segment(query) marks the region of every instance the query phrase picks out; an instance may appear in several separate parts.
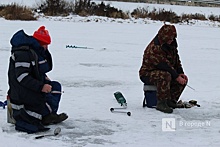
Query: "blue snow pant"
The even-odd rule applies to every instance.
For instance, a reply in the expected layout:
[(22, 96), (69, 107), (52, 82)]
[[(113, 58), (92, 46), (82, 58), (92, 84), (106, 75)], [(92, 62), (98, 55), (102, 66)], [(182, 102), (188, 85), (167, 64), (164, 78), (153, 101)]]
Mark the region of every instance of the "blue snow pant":
[(61, 84), (59, 82), (55, 81), (51, 81), (48, 83), (52, 86), (52, 90), (51, 93), (46, 94), (46, 103), (45, 108), (43, 112), (42, 116), (45, 116), (51, 113), (55, 113), (56, 114), (58, 110), (59, 106), (59, 104), (61, 97), (61, 92), (62, 94), (61, 88)]
[[(23, 131), (29, 133), (35, 133), (41, 131), (46, 131), (50, 128), (45, 128), (40, 122), (40, 120), (32, 116), (30, 116), (24, 108), (20, 108), (22, 109), (13, 109), (13, 116), (16, 121), (15, 125), (15, 129), (21, 131)], [(51, 93), (46, 94), (46, 102), (45, 106), (41, 115), (44, 116), (45, 116), (51, 113), (57, 113), (61, 96), (61, 85), (59, 82), (53, 81), (47, 81), (47, 84), (49, 84), (52, 86), (52, 90)]]

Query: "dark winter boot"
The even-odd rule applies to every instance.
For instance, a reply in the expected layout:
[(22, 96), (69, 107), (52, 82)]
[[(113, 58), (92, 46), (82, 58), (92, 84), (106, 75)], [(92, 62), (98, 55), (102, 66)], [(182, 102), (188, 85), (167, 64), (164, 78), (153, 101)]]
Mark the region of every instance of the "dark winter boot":
[(64, 113), (58, 114), (51, 113), (51, 114), (44, 116), (42, 120), (42, 124), (45, 125), (56, 124), (61, 122), (67, 119), (68, 118), (67, 114)]
[(50, 129), (51, 128), (47, 128), (42, 125), (40, 119), (38, 119), (27, 114), (27, 113), (23, 108), (19, 110), (13, 110), (13, 115), (16, 121), (15, 124), (15, 128), (16, 130), (25, 132), (30, 133), (34, 133), (46, 131)]
[(167, 105), (172, 108), (174, 109), (177, 108), (177, 103), (175, 101), (171, 100), (167, 100)]
[(177, 108), (184, 108), (184, 107), (183, 103), (179, 101), (178, 103), (176, 102), (174, 101), (176, 100), (167, 100), (167, 105), (172, 108), (174, 109)]
[(156, 109), (165, 113), (172, 113), (173, 111), (174, 110), (167, 105), (167, 100), (157, 100), (157, 104)]

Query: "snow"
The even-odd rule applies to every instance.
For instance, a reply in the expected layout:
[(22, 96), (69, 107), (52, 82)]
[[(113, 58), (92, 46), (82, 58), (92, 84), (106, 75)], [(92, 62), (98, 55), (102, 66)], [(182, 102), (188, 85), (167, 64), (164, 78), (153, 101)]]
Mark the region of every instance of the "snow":
[[(0, 108), (0, 143), (6, 147), (15, 147), (64, 146), (79, 146), (98, 147), (104, 146), (119, 147), (124, 146), (129, 147), (158, 146), (176, 146), (180, 147), (184, 146), (208, 146), (217, 147), (220, 145), (219, 138), (220, 131), (219, 127), (220, 123), (220, 86), (219, 82), (220, 44), (220, 36), (219, 23), (204, 21), (193, 21), (194, 23), (189, 25), (183, 24), (175, 24), (178, 34), (179, 52), (184, 69), (189, 78), (189, 86), (196, 88), (195, 92), (187, 86), (181, 97), (182, 100), (196, 99), (201, 106), (188, 109), (175, 109), (172, 114), (167, 114), (159, 112), (154, 109), (142, 108), (143, 92), (143, 84), (139, 81), (138, 73), (142, 60), (143, 52), (146, 46), (156, 34), (158, 30), (163, 24), (163, 22), (152, 21), (148, 20), (117, 20), (101, 17), (89, 17), (85, 18), (77, 16), (70, 16), (66, 18), (48, 18), (42, 17), (37, 21), (10, 21), (0, 18), (0, 36), (1, 40), (0, 47), (0, 101), (5, 100), (8, 87), (7, 82), (7, 77), (8, 63), (10, 55), (10, 46), (9, 41), (13, 34), (20, 29), (24, 29), (27, 34), (31, 35), (40, 25), (45, 25), (52, 37), (52, 44), (48, 47), (53, 56), (54, 64), (54, 70), (48, 74), (50, 78), (61, 82), (64, 91), (60, 105), (59, 112), (65, 112), (70, 116), (64, 123), (48, 126), (52, 129), (46, 133), (28, 134), (15, 131), (13, 125), (7, 123), (6, 109)], [(117, 91), (121, 91), (126, 98), (128, 103), (127, 110), (132, 113), (130, 117), (125, 114), (110, 113), (110, 107), (120, 107), (112, 94)], [(175, 122), (176, 131), (162, 131), (162, 119), (173, 118)], [(61, 127), (62, 131), (58, 136), (47, 137), (37, 140), (33, 139), (38, 135), (47, 134), (53, 134), (53, 130), (57, 127)], [(219, 16), (219, 8), (212, 8), (200, 7), (199, 10), (206, 14), (213, 13)], [(94, 49), (75, 49), (66, 48), (66, 45), (72, 45), (90, 47)], [(191, 7), (171, 6), (181, 12), (187, 12)], [(119, 3), (126, 8), (133, 3)], [(155, 7), (164, 5), (152, 5)], [(111, 3), (117, 5), (116, 1)], [(98, 19), (99, 22), (92, 21)], [(163, 6), (167, 8), (168, 4)], [(30, 1), (26, 1), (31, 5)]]
[[(157, 9), (155, 10), (164, 9), (168, 11), (170, 10), (176, 13), (178, 14), (176, 15), (187, 14), (193, 14), (197, 13), (206, 15), (207, 16), (211, 15), (211, 14), (215, 15), (219, 15), (220, 8), (218, 7), (206, 7), (188, 6), (175, 5), (161, 4), (157, 4), (141, 3), (137, 3), (127, 2), (125, 6), (124, 2), (109, 1), (97, 0), (91, 0), (97, 3), (105, 2), (103, 3), (108, 4), (109, 4), (114, 7), (124, 11), (124, 12), (128, 11), (132, 12), (134, 9), (139, 8), (144, 8), (150, 11), (151, 11), (155, 8)], [(41, 3), (44, 0), (5, 0), (1, 0), (0, 2), (0, 6), (2, 4), (10, 4), (15, 2), (20, 5), (25, 5), (30, 7), (34, 7)], [(64, 0), (67, 1), (74, 1), (72, 0)]]
[(37, 5), (35, 4), (42, 1), (40, 0), (30, 0), (32, 1), (28, 0), (1, 0), (0, 3), (2, 5), (12, 4), (15, 3), (21, 5), (23, 5), (31, 7)]
[[(142, 3), (129, 3), (125, 5), (124, 4), (123, 2), (113, 2), (105, 1), (105, 2), (114, 6), (115, 7), (124, 11), (128, 11), (132, 12), (134, 9), (139, 8), (144, 8), (150, 11), (151, 11), (155, 8), (157, 9), (155, 10), (164, 9), (168, 11), (170, 10), (174, 12), (178, 15), (185, 14), (193, 14), (197, 13), (207, 15), (207, 16), (213, 14), (218, 15), (219, 13), (220, 8), (215, 7), (217, 8), (204, 7), (190, 6), (172, 5), (164, 4), (160, 4), (154, 5), (156, 4)], [(184, 8), (184, 12), (183, 10)]]

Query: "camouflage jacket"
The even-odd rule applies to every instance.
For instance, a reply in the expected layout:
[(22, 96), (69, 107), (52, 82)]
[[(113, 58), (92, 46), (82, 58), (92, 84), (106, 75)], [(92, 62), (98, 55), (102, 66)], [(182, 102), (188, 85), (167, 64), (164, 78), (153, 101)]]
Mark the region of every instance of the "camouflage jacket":
[[(139, 71), (139, 75), (140, 77), (145, 76), (149, 76), (151, 71), (156, 70), (162, 70), (166, 71), (170, 73), (173, 79), (176, 79), (180, 73), (184, 73), (183, 70), (180, 59), (178, 54), (176, 38), (176, 30), (174, 26), (172, 25), (167, 25), (165, 24), (158, 32), (158, 33), (155, 37), (150, 43), (147, 47), (144, 52), (143, 58), (142, 65)], [(167, 44), (168, 40), (173, 40), (171, 44)]]

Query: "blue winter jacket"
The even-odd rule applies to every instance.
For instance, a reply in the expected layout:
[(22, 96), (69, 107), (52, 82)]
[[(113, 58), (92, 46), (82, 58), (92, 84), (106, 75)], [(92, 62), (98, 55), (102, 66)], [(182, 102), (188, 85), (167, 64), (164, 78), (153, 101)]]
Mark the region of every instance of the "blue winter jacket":
[(12, 46), (11, 54), (8, 73), (8, 77), (9, 89), (8, 94), (10, 98), (12, 103), (18, 105), (24, 105), (25, 109), (41, 114), (43, 109), (45, 106), (45, 94), (41, 91), (46, 81), (45, 79), (46, 73), (52, 70), (52, 60), (51, 55), (48, 50), (46, 50), (42, 47), (40, 45), (36, 39), (31, 36), (26, 35), (22, 29), (13, 35), (10, 42)]

